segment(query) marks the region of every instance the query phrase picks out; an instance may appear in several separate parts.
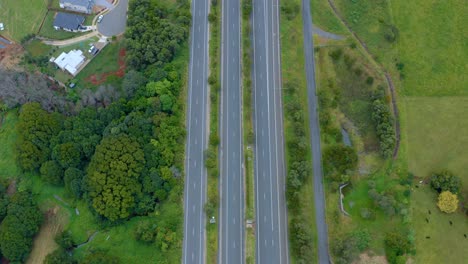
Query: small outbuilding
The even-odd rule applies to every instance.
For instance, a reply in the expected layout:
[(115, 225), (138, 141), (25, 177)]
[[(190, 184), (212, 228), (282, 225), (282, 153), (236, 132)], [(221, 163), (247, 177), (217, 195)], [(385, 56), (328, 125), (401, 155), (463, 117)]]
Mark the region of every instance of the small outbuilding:
[(86, 58), (81, 50), (72, 50), (68, 53), (64, 53), (66, 52), (61, 53), (54, 61), (54, 62), (61, 70), (69, 72), (72, 76), (76, 76), (76, 74), (78, 74), (80, 68), (84, 63), (86, 60)]
[(85, 20), (85, 17), (80, 15), (59, 12), (55, 17), (53, 25), (56, 30), (63, 30), (72, 32), (76, 32), (83, 28), (83, 24)]

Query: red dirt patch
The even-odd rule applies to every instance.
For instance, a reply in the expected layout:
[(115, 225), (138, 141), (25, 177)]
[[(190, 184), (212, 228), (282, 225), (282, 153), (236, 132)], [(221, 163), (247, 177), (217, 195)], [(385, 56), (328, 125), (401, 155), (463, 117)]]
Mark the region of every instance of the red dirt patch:
[(107, 80), (107, 78), (111, 76), (115, 76), (121, 78), (124, 76), (125, 72), (126, 65), (125, 64), (125, 57), (126, 53), (125, 49), (120, 49), (118, 62), (119, 68), (117, 71), (103, 73), (101, 74), (94, 74), (89, 76), (84, 80), (94, 85), (99, 85), (103, 83)]

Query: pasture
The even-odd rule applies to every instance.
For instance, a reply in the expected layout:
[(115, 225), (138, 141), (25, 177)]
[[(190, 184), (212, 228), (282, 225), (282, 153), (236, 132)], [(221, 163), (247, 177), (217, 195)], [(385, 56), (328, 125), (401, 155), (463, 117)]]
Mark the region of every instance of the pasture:
[(5, 31), (1, 33), (4, 34), (15, 41), (19, 42), (23, 38), (29, 34), (34, 34), (38, 31), (47, 11), (47, 6), (48, 0), (9, 0), (0, 2), (0, 16), (1, 20), (0, 22), (5, 24)]

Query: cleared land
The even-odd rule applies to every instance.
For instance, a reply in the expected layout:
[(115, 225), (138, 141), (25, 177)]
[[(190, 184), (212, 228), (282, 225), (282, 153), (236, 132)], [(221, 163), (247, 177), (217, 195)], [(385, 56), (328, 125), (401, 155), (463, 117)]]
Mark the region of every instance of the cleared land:
[(38, 30), (47, 11), (47, 6), (48, 0), (18, 0), (10, 1), (1, 1), (0, 16), (1, 22), (5, 24), (5, 31), (2, 33), (16, 41), (19, 41), (28, 34), (37, 33)]
[[(468, 235), (468, 223), (466, 217), (461, 213), (447, 214), (440, 212), (436, 206), (437, 198), (436, 192), (430, 189), (428, 185), (419, 188), (415, 188), (413, 192), (413, 201), (412, 205), (413, 217), (413, 223), (415, 231), (416, 247), (415, 263), (448, 263), (459, 264), (466, 263), (468, 256), (468, 239), (464, 237), (464, 234)], [(429, 221), (429, 223), (426, 222), (426, 217)], [(449, 221), (453, 221), (451, 226)]]
[(468, 97), (409, 97), (404, 100), (406, 106), (407, 124), (406, 128), (408, 149), (408, 157), (409, 171), (420, 177), (426, 177), (431, 175), (431, 173), (445, 169), (449, 169), (459, 176), (462, 180), (464, 187), (468, 189), (468, 132)]
[(468, 79), (466, 75), (468, 71), (468, 50), (467, 46), (468, 26), (468, 6), (466, 0), (436, 1), (437, 0), (418, 1), (394, 0), (391, 3), (395, 22), (400, 32), (398, 47), (400, 59), (404, 66), (403, 72), (405, 76), (402, 90), (405, 95), (431, 96), (452, 95), (468, 95)]

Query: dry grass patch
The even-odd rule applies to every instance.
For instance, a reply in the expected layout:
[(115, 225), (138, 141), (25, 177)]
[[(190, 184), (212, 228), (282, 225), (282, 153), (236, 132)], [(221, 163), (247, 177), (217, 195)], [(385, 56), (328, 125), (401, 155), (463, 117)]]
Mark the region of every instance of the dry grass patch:
[(29, 257), (26, 263), (29, 264), (39, 264), (44, 263), (45, 257), (59, 247), (58, 246), (54, 239), (56, 235), (60, 233), (64, 225), (66, 225), (67, 217), (63, 209), (58, 206), (48, 209), (45, 213), (45, 219), (43, 224), (39, 232), (35, 238), (33, 244), (33, 248)]

